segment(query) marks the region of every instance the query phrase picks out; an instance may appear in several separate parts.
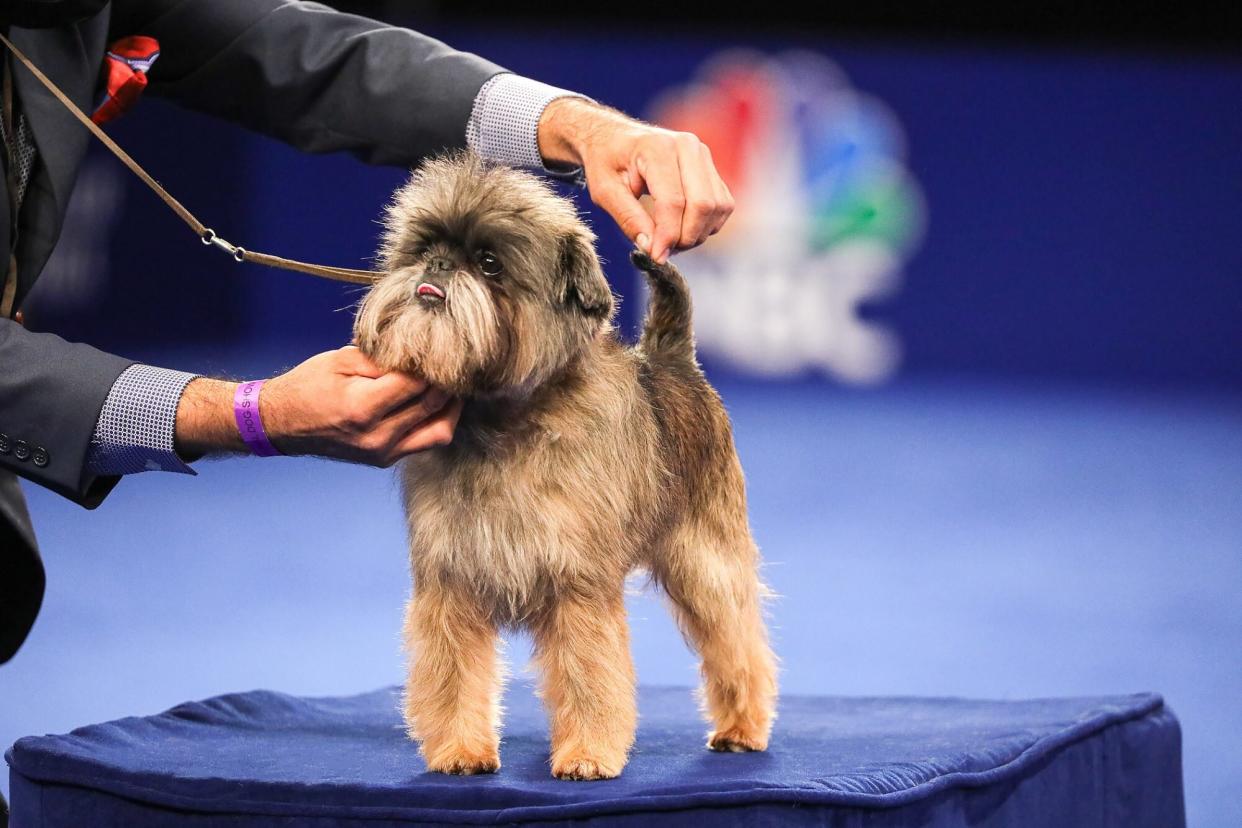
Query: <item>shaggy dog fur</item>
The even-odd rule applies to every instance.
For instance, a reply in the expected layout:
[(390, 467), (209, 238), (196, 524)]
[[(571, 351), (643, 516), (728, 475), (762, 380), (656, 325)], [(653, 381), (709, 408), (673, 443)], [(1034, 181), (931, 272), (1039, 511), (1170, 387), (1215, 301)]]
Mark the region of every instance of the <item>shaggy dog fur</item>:
[(611, 322), (615, 303), (594, 248), (594, 237), (569, 203), (534, 177), (461, 154), (430, 161), (417, 170), (389, 207), (381, 260), (383, 272), (356, 316), (356, 342), (381, 367), (417, 374), (467, 400), (452, 444), (404, 460), (402, 474), (409, 521), (414, 588), (403, 630), (411, 658), (404, 705), (407, 725), (432, 771), (465, 774), (498, 770), (502, 672), (497, 653), (499, 628), (524, 627), (532, 633), (551, 725), (551, 773), (563, 779), (602, 779), (621, 774), (636, 728), (635, 680), (622, 595), (626, 577), (643, 567), (667, 595), (684, 636), (702, 658), (704, 709), (713, 726), (707, 747), (723, 751), (763, 750), (767, 745), (776, 701), (776, 670), (762, 618), (758, 552), (749, 530), (743, 478), (725, 409), (695, 361), (688, 290), (679, 272), (635, 251), (633, 261), (650, 278), (651, 302), (641, 339), (635, 348), (622, 345)]

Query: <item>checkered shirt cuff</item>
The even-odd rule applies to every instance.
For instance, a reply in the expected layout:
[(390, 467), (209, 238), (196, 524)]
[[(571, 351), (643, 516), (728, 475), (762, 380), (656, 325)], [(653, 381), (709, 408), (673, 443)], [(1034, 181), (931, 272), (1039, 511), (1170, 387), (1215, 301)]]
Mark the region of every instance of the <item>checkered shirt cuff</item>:
[(538, 124), (544, 110), (553, 100), (564, 97), (586, 98), (577, 93), (555, 87), (511, 73), (501, 73), (490, 78), (481, 88), (474, 101), (472, 112), (467, 125), (467, 145), (483, 158), (511, 166), (536, 169), (547, 175), (581, 184), (585, 181), (582, 168), (564, 169), (549, 169), (539, 153), (537, 137)]
[(114, 383), (104, 404), (87, 453), (86, 467), (89, 472), (101, 476), (123, 475), (147, 471), (165, 471), (196, 474), (175, 452), (174, 443), (176, 413), (184, 388), (197, 375), (135, 363), (126, 369)]

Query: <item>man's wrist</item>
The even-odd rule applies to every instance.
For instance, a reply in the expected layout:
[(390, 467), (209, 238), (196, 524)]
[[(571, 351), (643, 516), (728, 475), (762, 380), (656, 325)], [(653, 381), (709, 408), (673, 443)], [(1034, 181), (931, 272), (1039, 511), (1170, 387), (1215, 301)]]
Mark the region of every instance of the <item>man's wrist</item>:
[(630, 116), (612, 108), (581, 97), (563, 97), (552, 100), (545, 108), (540, 118), (537, 133), (538, 150), (547, 166), (585, 166), (588, 148), (593, 144), (601, 142), (607, 133), (630, 129), (637, 124)]
[(191, 381), (184, 390), (177, 410), (175, 436), (175, 448), (179, 455), (190, 461), (212, 453), (228, 452), (245, 453), (247, 448), (237, 427), (233, 411), (233, 399), (238, 383), (200, 377)]
[(583, 146), (582, 141), (585, 123), (592, 116), (587, 110), (597, 106), (582, 98), (568, 96), (555, 99), (546, 106), (540, 117), (537, 132), (538, 151), (546, 166), (578, 167), (583, 164)]
[(540, 155), (547, 166), (564, 166), (568, 168), (581, 165), (584, 160), (586, 144), (590, 134), (597, 126), (602, 115), (609, 113), (608, 109), (586, 99), (567, 96), (563, 98), (556, 98), (545, 107), (539, 118), (538, 142)]

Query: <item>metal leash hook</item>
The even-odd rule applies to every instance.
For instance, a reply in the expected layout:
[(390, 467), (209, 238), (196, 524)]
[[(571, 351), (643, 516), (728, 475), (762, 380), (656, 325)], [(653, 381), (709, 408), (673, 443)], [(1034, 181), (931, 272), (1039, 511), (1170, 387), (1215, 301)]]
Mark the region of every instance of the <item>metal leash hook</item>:
[(247, 252), (245, 248), (234, 245), (221, 237), (211, 228), (206, 228), (203, 233), (200, 239), (204, 245), (214, 246), (229, 254), (236, 261), (240, 263), (244, 262)]

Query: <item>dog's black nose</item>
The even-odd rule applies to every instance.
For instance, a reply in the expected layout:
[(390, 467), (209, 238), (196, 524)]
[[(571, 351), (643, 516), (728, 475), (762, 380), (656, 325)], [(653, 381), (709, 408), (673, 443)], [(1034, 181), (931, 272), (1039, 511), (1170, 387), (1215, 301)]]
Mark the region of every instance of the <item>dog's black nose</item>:
[(454, 264), (449, 258), (438, 256), (432, 256), (427, 263), (427, 271), (430, 273), (441, 271), (450, 271), (456, 269)]

